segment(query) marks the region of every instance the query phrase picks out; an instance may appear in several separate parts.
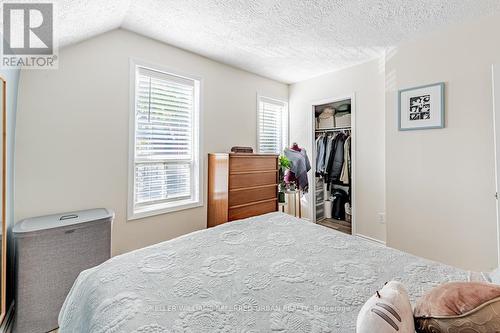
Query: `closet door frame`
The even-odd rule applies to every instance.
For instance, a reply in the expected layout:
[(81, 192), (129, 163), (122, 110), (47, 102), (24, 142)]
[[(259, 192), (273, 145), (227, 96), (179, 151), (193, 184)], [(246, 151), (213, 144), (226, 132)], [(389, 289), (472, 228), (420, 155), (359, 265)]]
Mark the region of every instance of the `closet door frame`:
[(356, 192), (356, 160), (357, 162), (356, 153), (356, 144), (357, 140), (356, 131), (356, 95), (354, 91), (352, 94), (319, 100), (311, 103), (311, 108), (309, 113), (310, 129), (310, 141), (312, 145), (312, 173), (313, 181), (311, 182), (312, 186), (312, 190), (310, 191), (311, 213), (311, 220), (313, 223), (317, 223), (316, 218), (316, 183), (315, 179), (316, 167), (316, 141), (315, 132), (316, 128), (315, 119), (315, 107), (318, 106), (347, 100), (351, 100), (351, 199), (352, 209), (351, 232), (352, 235), (357, 235), (356, 220), (357, 215)]
[(500, 266), (500, 63), (492, 65), (492, 85), (493, 107), (494, 140), (495, 158), (495, 167), (496, 191), (495, 195), (496, 201), (497, 225), (497, 260), (499, 268)]

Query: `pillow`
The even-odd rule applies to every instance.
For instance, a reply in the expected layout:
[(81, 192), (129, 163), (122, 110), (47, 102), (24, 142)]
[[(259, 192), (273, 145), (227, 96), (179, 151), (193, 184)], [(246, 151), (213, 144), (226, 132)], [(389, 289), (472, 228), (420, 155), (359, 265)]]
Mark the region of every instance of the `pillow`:
[(495, 269), (495, 270), (488, 274), (490, 281), (495, 284), (500, 284), (500, 268)]
[(412, 309), (407, 292), (402, 284), (396, 281), (390, 281), (383, 288), (374, 295), (364, 304), (357, 317), (357, 333), (391, 333), (395, 332), (402, 333), (415, 333)]
[(500, 332), (500, 286), (481, 282), (451, 282), (436, 287), (419, 299), (416, 306), (414, 313), (417, 332), (430, 332), (434, 333), (445, 332), (468, 332), (481, 333)]
[(481, 272), (469, 271), (468, 274), (468, 281), (471, 282), (491, 282), (490, 273)]

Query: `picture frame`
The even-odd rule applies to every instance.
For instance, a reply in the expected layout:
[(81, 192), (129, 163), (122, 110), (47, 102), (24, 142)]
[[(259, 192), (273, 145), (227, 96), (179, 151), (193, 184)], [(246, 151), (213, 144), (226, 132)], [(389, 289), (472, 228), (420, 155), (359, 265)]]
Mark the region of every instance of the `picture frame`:
[(428, 129), (440, 129), (445, 127), (445, 82), (441, 82), (433, 84), (404, 89), (398, 91), (398, 127), (399, 131), (421, 130)]

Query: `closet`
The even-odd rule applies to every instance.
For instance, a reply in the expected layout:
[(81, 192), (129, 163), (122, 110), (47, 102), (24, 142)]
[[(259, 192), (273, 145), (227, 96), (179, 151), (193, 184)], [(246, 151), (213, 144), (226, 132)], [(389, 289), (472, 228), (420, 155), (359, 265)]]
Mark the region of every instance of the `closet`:
[(352, 117), (352, 100), (350, 98), (313, 106), (314, 118), (314, 149), (315, 181), (315, 215), (316, 223), (345, 233), (352, 234), (352, 141), (351, 133)]

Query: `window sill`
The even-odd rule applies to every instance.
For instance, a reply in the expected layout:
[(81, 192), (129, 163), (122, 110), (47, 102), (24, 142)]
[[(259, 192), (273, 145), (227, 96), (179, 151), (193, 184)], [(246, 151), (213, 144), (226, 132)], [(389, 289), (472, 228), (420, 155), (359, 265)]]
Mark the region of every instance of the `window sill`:
[(199, 200), (195, 201), (191, 200), (185, 200), (174, 203), (164, 204), (155, 205), (157, 206), (146, 207), (137, 210), (132, 213), (129, 213), (127, 220), (129, 221), (141, 219), (154, 216), (159, 215), (190, 209), (201, 207), (203, 206), (203, 202)]

